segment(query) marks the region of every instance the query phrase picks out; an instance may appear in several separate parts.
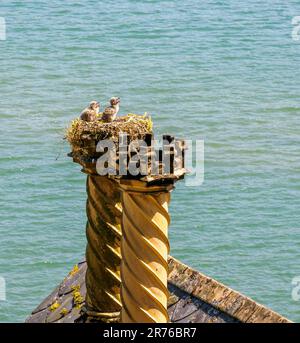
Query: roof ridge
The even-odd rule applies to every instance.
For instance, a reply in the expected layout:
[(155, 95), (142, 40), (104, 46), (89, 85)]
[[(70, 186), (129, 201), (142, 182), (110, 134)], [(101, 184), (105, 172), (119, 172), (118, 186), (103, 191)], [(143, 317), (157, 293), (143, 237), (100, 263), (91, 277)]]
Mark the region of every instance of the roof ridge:
[(244, 323), (291, 323), (291, 321), (272, 310), (237, 291), (234, 290), (218, 281), (207, 276), (198, 271), (197, 271), (177, 260), (170, 255), (168, 259), (169, 267), (169, 282), (189, 294), (211, 305), (222, 312), (226, 313)]

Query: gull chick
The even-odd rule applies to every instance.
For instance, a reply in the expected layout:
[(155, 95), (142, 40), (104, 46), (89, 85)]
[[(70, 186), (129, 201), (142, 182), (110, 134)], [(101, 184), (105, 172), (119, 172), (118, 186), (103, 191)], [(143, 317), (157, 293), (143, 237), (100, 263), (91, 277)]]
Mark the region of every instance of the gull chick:
[(120, 98), (118, 97), (112, 97), (110, 100), (110, 106), (105, 108), (104, 112), (103, 110), (102, 120), (105, 122), (110, 122), (114, 121), (119, 111)]
[(87, 108), (86, 108), (81, 112), (80, 119), (85, 121), (89, 122), (97, 120), (97, 114), (99, 113), (100, 107), (100, 103), (96, 101), (92, 101)]

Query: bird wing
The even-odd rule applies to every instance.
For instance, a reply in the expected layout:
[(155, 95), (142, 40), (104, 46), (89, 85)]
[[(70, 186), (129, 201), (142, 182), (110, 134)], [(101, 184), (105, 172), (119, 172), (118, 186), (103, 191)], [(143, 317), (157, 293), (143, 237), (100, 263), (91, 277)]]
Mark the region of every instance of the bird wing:
[(86, 109), (83, 111), (82, 112), (80, 116), (80, 119), (86, 121), (91, 121), (95, 120), (95, 115), (94, 111), (91, 111), (90, 109)]
[(113, 120), (113, 116), (114, 116), (116, 112), (114, 108), (110, 107), (106, 107), (104, 111), (101, 119), (104, 121), (111, 121)]
[(107, 115), (111, 115), (115, 114), (115, 109), (111, 107), (107, 107), (107, 109), (106, 107), (103, 113), (103, 114)]

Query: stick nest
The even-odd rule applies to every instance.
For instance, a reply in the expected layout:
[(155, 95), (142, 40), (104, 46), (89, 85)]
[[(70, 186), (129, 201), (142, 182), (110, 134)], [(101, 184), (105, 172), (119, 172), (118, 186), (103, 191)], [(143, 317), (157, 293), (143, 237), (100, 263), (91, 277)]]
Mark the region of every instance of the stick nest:
[(73, 120), (68, 128), (67, 128), (65, 137), (72, 147), (73, 152), (78, 152), (84, 155), (88, 155), (90, 151), (89, 145), (104, 139), (110, 139), (117, 143), (118, 143), (120, 133), (126, 133), (130, 138), (130, 140), (140, 139), (144, 139), (146, 134), (151, 134), (153, 125), (151, 118), (145, 114), (145, 115), (128, 114), (128, 115), (121, 117), (110, 123), (106, 123), (100, 120), (88, 122), (77, 119)]

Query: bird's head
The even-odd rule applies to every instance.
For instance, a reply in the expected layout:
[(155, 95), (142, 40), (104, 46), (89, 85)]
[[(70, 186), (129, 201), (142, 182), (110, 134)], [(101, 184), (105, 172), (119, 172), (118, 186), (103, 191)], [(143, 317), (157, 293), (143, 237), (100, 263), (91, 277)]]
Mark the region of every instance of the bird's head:
[(96, 101), (92, 101), (89, 106), (90, 109), (96, 111), (97, 115), (99, 113), (100, 105), (100, 103)]
[(120, 98), (118, 97), (113, 97), (110, 99), (110, 103), (112, 106), (116, 105), (120, 103)]

